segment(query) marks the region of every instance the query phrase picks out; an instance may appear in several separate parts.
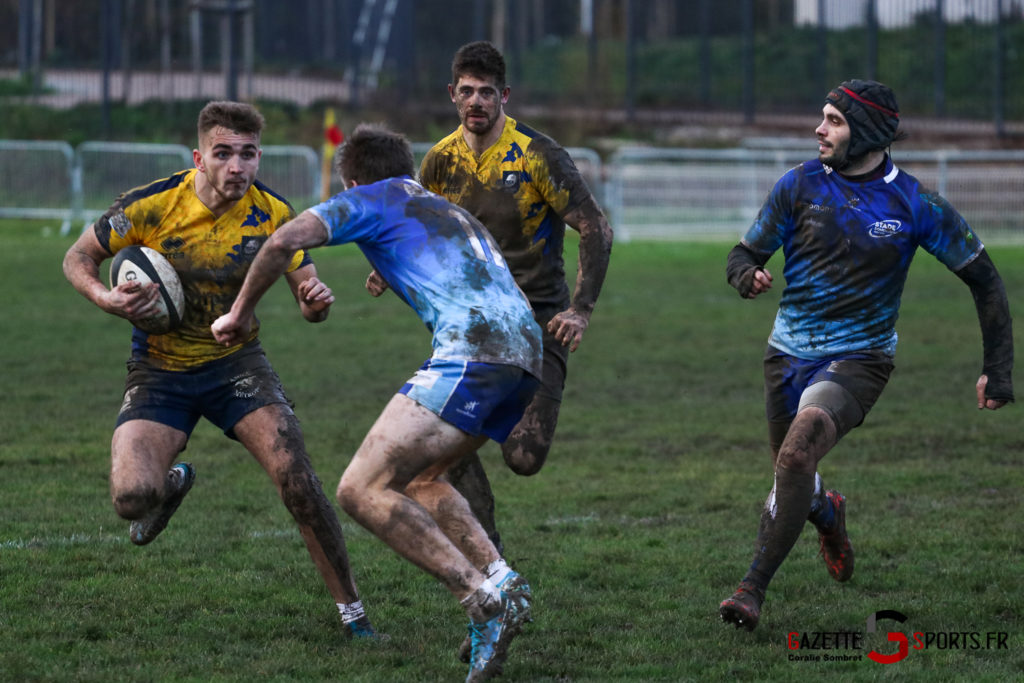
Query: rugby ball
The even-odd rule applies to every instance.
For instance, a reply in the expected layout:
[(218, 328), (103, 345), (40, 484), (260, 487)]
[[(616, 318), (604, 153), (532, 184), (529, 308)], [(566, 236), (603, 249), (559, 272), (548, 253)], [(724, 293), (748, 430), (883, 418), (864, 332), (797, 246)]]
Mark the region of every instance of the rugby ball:
[(184, 295), (180, 279), (175, 269), (164, 256), (152, 248), (136, 245), (132, 245), (119, 250), (115, 255), (110, 268), (110, 282), (112, 288), (123, 282), (137, 281), (144, 284), (154, 282), (159, 285), (160, 297), (158, 302), (159, 312), (153, 316), (132, 321), (135, 327), (150, 334), (164, 334), (175, 329), (181, 324), (184, 313)]

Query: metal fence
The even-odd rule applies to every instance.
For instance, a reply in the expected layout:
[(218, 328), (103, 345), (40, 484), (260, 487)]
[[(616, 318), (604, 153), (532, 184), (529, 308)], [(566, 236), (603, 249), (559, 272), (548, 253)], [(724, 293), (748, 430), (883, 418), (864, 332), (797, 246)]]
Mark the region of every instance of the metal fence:
[[(677, 149), (623, 148), (611, 157), (607, 174), (606, 203), (619, 239), (731, 239), (740, 237), (750, 225), (768, 193), (785, 170), (816, 156), (816, 150), (780, 149)], [(1024, 151), (905, 151), (893, 150), (895, 164), (947, 198), (983, 238), (989, 241), (1024, 242)]]
[(919, 118), (984, 121), (999, 135), (1019, 130), (1010, 124), (1024, 121), (1024, 0), (533, 0), (529, 2), (489, 2), (481, 0), (75, 0), (0, 0), (0, 79), (21, 80), (28, 89), (0, 95), (0, 100), (63, 108), (80, 102), (131, 103), (152, 100), (229, 98), (286, 101), (305, 107), (321, 102), (345, 102), (354, 108), (375, 101), (424, 111), (437, 102), (449, 77), (451, 55), (460, 43), (489, 38), (505, 51), (510, 84), (532, 104), (584, 104), (592, 110), (742, 112), (748, 121), (761, 116), (805, 113), (831, 86), (850, 77), (882, 79), (898, 92), (902, 110)]
[[(741, 148), (713, 150), (697, 149), (622, 148), (605, 163), (592, 148), (568, 148), (583, 176), (610, 218), (618, 240), (735, 240), (746, 231), (774, 183), (789, 168), (816, 155), (815, 149), (798, 149), (794, 147), (775, 149)], [(180, 145), (85, 142), (76, 149), (62, 142), (0, 141), (0, 218), (60, 219), (63, 234), (94, 221), (122, 191), (192, 166), (191, 150)], [(895, 163), (947, 198), (987, 242), (1024, 242), (1024, 151), (939, 151), (894, 151)], [(298, 211), (315, 204), (321, 197), (322, 168), (318, 152), (304, 146), (265, 146), (258, 178), (290, 200)], [(419, 162), (432, 143), (413, 143), (415, 158)], [(331, 193), (342, 189), (336, 184), (330, 185)]]
[(0, 141), (0, 218), (28, 218), (55, 219), (61, 221), (61, 232), (68, 232), (75, 212), (74, 149), (65, 142), (17, 141)]

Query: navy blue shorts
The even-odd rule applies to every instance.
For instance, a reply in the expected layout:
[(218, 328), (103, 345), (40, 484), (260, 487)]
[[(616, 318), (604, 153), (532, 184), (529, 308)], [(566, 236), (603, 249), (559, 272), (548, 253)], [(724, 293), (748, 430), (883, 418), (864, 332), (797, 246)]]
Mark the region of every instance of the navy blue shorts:
[(171, 427), (190, 435), (201, 416), (206, 418), (233, 439), (233, 426), (247, 414), (267, 405), (284, 404), (291, 410), (292, 405), (285, 394), (279, 379), (258, 343), (252, 343), (226, 357), (186, 371), (169, 371), (154, 368), (142, 361), (129, 361), (123, 402), (116, 425), (136, 419), (151, 420)]
[(862, 413), (861, 419), (868, 413), (881, 394), (893, 369), (892, 357), (880, 352), (870, 350), (811, 360), (797, 358), (769, 345), (764, 358), (766, 413), (767, 421), (782, 423), (792, 421), (797, 412), (803, 391), (817, 382), (830, 381), (840, 385), (855, 399)]
[(457, 360), (432, 359), (425, 363), (399, 391), (459, 429), (474, 436), (485, 435), (498, 442), (504, 442), (523, 415), (540, 383), (535, 377), (516, 366)]

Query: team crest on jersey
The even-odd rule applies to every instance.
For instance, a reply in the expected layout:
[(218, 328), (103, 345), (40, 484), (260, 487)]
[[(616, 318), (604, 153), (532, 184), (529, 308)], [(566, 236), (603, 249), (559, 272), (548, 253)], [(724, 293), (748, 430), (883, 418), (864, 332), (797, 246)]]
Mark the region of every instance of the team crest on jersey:
[(503, 174), (501, 184), (503, 190), (514, 192), (519, 189), (521, 178), (520, 172), (516, 171), (505, 171)]
[(878, 221), (868, 226), (868, 231), (871, 236), (876, 237), (891, 237), (902, 230), (902, 221), (891, 219), (886, 220)]
[(266, 236), (243, 236), (240, 244), (233, 247), (234, 254), (229, 254), (230, 258), (237, 263), (240, 262), (251, 262), (267, 238)]

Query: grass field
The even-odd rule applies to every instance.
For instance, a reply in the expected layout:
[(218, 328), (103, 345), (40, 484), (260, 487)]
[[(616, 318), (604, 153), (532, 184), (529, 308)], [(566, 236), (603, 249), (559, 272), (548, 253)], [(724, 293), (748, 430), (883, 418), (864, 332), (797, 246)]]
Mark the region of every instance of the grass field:
[[(716, 605), (732, 591), (750, 560), (759, 509), (771, 483), (763, 417), (760, 360), (779, 292), (755, 302), (742, 301), (723, 281), (727, 244), (630, 243), (616, 246), (607, 283), (584, 344), (573, 357), (556, 444), (544, 471), (530, 479), (508, 473), (493, 445), (486, 450), (509, 557), (535, 588), (535, 622), (514, 642), (504, 681), (907, 680), (1007, 681), (1024, 677), (1024, 544), (1021, 534), (1024, 494), (1020, 406), (978, 413), (972, 390), (981, 362), (980, 334), (968, 289), (923, 251), (913, 267), (904, 299), (896, 373), (867, 421), (824, 459), (822, 475), (849, 497), (848, 526), (857, 551), (857, 573), (847, 585), (831, 582), (818, 556), (816, 535), (807, 530), (774, 581), (758, 631), (741, 633), (720, 623)], [(464, 633), (464, 614), (444, 590), (339, 512), (364, 601), (375, 624), (392, 637), (385, 643), (346, 642), (333, 604), (268, 479), (243, 449), (203, 422), (185, 454), (198, 470), (197, 484), (165, 533), (149, 547), (133, 547), (107, 499), (109, 440), (120, 397), (130, 326), (97, 310), (64, 282), (59, 263), (71, 240), (33, 223), (0, 222), (0, 290), (4, 298), (0, 450), (0, 681), (326, 680), (363, 681), (461, 681), (466, 669), (454, 656)], [(330, 497), (354, 449), (390, 396), (429, 353), (429, 334), (394, 296), (375, 301), (361, 290), (367, 267), (355, 247), (314, 252), (322, 274), (339, 296), (330, 320), (320, 327), (303, 324), (282, 285), (260, 305), (264, 344), (298, 409), (311, 455)], [(863, 636), (860, 649), (790, 650), (789, 633), (855, 632)], [(1024, 248), (993, 248), (1016, 312), (1024, 301)], [(895, 652), (884, 632), (931, 634), (933, 643), (888, 666), (868, 660), (868, 651)], [(905, 624), (880, 621), (877, 634), (864, 634), (867, 617), (886, 608), (907, 615)], [(980, 648), (952, 649), (950, 633), (979, 633)], [(989, 633), (1006, 634), (1003, 648), (987, 649)]]

